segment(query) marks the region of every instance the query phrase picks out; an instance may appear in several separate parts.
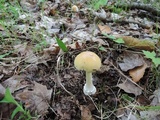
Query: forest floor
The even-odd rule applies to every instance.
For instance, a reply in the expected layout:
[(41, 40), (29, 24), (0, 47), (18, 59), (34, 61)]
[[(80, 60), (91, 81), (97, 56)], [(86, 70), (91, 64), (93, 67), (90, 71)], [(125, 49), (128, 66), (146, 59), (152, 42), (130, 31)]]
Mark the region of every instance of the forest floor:
[[(11, 1), (1, 0), (0, 3), (0, 89), (0, 120), (18, 119), (27, 120), (33, 119), (34, 120), (104, 120), (160, 120), (160, 43), (160, 10), (158, 7), (160, 3), (157, 1), (126, 1), (116, 2), (109, 0), (99, 0), (97, 3), (96, 0), (86, 1), (52, 0), (37, 0), (33, 1), (27, 0)], [(85, 95), (83, 92), (83, 87), (86, 81), (85, 72), (76, 69), (74, 65), (75, 56), (84, 51), (91, 51), (95, 53), (100, 57), (102, 65), (100, 69), (93, 72), (93, 83), (98, 91), (93, 95)]]

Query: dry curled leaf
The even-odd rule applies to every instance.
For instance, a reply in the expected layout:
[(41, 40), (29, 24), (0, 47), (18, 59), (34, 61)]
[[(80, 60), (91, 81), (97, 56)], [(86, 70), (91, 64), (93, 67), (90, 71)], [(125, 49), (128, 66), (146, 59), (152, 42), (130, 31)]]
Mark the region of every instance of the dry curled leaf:
[(145, 72), (146, 67), (147, 69), (147, 65), (145, 62), (143, 65), (135, 68), (131, 70), (129, 70), (129, 73), (132, 78), (132, 79), (134, 82), (138, 82), (143, 76)]

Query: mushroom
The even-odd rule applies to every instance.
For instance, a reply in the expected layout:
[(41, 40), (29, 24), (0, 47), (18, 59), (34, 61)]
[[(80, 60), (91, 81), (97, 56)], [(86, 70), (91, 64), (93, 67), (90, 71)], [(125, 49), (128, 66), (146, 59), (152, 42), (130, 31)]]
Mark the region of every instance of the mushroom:
[(96, 70), (100, 69), (101, 65), (101, 61), (97, 54), (93, 53), (95, 52), (88, 51), (84, 51), (86, 52), (83, 52), (76, 56), (75, 61), (74, 59), (74, 64), (76, 68), (76, 69), (81, 70), (87, 71), (86, 72), (86, 82), (83, 88), (83, 91), (85, 95), (91, 95), (96, 93), (96, 88), (93, 84), (92, 77), (92, 72), (94, 72)]
[(79, 10), (79, 8), (75, 5), (73, 5), (71, 9), (73, 12), (78, 12)]

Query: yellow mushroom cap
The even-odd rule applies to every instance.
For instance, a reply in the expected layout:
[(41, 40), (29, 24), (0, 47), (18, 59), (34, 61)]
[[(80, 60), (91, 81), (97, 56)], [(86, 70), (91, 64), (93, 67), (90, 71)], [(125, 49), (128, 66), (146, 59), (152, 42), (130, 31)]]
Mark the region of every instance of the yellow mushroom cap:
[(88, 51), (84, 51), (86, 52), (83, 52), (77, 55), (74, 61), (74, 66), (75, 64), (76, 69), (81, 70), (85, 70), (87, 72), (94, 72), (92, 71), (100, 69), (101, 65), (101, 61), (97, 54), (93, 53), (95, 52)]
[(79, 8), (75, 5), (73, 5), (71, 9), (73, 12), (78, 12), (79, 10)]

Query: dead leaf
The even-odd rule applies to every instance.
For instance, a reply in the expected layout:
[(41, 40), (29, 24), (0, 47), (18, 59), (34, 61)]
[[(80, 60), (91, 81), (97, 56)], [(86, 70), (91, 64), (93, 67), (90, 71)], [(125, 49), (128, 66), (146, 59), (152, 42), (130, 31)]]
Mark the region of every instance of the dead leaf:
[(139, 119), (135, 116), (138, 116), (129, 109), (124, 108), (122, 109), (121, 107), (119, 110), (118, 108), (116, 115), (118, 119), (119, 120), (141, 120)]
[(121, 90), (122, 88), (125, 92), (130, 93), (132, 93), (136, 96), (140, 95), (142, 92), (142, 90), (138, 87), (132, 83), (128, 81), (126, 81), (122, 83), (117, 85)]
[(20, 53), (20, 55), (26, 58), (25, 61), (25, 62), (30, 63), (38, 63), (38, 58), (34, 53), (32, 47), (33, 46), (31, 46), (26, 43), (22, 44), (21, 44), (14, 46), (14, 47), (17, 52), (17, 54)]
[(131, 79), (135, 82), (139, 82), (139, 81), (143, 76), (145, 72), (146, 67), (147, 69), (147, 65), (145, 62), (143, 65), (135, 68), (131, 70), (129, 70), (129, 75), (133, 78)]
[(92, 117), (92, 116), (91, 112), (87, 106), (83, 105), (80, 106), (81, 114), (81, 120), (93, 120)]
[(142, 39), (144, 40), (136, 38), (129, 36), (120, 36), (117, 38), (122, 38), (127, 46), (132, 48), (136, 48), (142, 50), (146, 50), (151, 51), (155, 50), (155, 43), (148, 40)]
[(156, 90), (155, 90), (153, 94), (155, 95), (150, 96), (150, 99), (152, 99), (151, 105), (155, 106), (160, 105), (160, 88)]
[(160, 120), (160, 111), (156, 110), (158, 111), (154, 111), (149, 110), (145, 111), (140, 111), (140, 115), (141, 119), (148, 120)]
[(44, 115), (46, 113), (49, 106), (49, 101), (51, 96), (52, 90), (49, 90), (46, 88), (47, 87), (36, 82), (34, 82), (34, 84), (33, 91), (29, 91), (27, 90), (23, 92), (16, 95), (16, 98), (21, 101), (23, 101), (25, 105), (24, 106), (30, 110), (33, 111), (33, 110), (35, 111), (36, 110), (38, 114)]
[(93, 12), (93, 16), (94, 15), (100, 19), (101, 20), (103, 20), (107, 18), (107, 15), (104, 9), (100, 9), (102, 10), (99, 12)]
[(5, 81), (1, 83), (3, 87), (7, 88), (8, 86), (10, 89), (11, 93), (12, 93), (18, 90), (26, 87), (29, 86), (26, 82), (26, 84), (22, 84), (22, 81), (24, 81), (25, 75), (15, 75), (11, 77), (6, 80)]
[(103, 26), (99, 24), (98, 27), (100, 29), (101, 33), (107, 33), (105, 34), (111, 33), (111, 28), (108, 26), (107, 25), (103, 25)]
[(137, 54), (133, 54), (126, 52), (125, 51), (123, 59), (123, 63), (119, 63), (119, 65), (122, 71), (126, 71), (125, 72), (136, 67), (143, 65), (144, 63), (143, 57)]
[(149, 105), (150, 104), (150, 100), (143, 95), (139, 95), (136, 100), (140, 105), (145, 106)]

